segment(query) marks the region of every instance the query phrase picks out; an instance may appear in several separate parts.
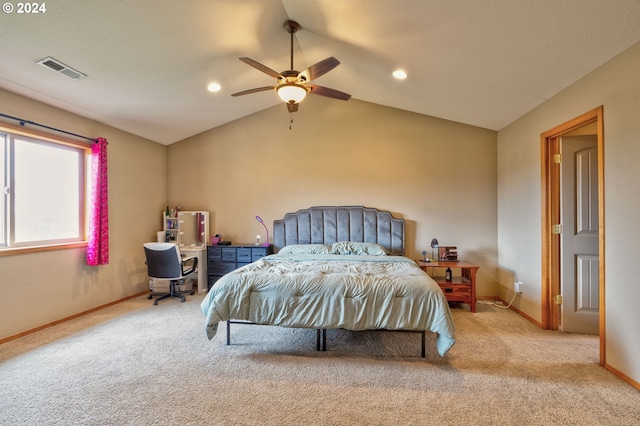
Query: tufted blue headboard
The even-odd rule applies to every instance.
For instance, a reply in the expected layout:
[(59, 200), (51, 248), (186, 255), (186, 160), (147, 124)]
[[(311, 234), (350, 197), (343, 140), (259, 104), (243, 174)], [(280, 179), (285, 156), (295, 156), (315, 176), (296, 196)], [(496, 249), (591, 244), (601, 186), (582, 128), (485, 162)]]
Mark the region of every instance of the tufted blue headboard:
[(275, 252), (286, 245), (297, 244), (330, 244), (341, 241), (367, 242), (380, 244), (392, 255), (405, 255), (405, 220), (392, 217), (390, 212), (359, 206), (318, 206), (300, 210), (294, 213), (287, 213), (283, 219), (274, 221), (273, 239)]

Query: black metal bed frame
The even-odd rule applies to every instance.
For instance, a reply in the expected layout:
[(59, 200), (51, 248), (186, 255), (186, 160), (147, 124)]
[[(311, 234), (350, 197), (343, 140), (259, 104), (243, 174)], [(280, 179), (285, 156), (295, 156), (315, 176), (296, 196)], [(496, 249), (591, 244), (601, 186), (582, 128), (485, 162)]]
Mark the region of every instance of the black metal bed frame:
[[(370, 331), (385, 331), (390, 332), (421, 333), (421, 358), (426, 358), (426, 330), (394, 330), (378, 329), (376, 330), (367, 330)], [(319, 328), (316, 331), (316, 351), (327, 351), (326, 333), (327, 329)], [(227, 346), (231, 345), (231, 324), (261, 325), (253, 322), (233, 320), (228, 320), (226, 325), (227, 339)]]

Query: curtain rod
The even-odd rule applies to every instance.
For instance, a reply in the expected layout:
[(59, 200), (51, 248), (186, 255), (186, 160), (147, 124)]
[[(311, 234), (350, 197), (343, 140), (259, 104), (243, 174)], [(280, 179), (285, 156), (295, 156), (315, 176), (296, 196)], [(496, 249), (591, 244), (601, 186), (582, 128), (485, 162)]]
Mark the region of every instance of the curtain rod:
[(81, 135), (63, 130), (37, 123), (32, 121), (19, 118), (11, 116), (6, 114), (0, 113), (0, 116), (3, 117), (18, 121), (20, 126), (24, 127), (26, 123), (27, 124), (37, 126), (58, 132), (95, 142), (97, 141), (97, 138), (92, 138)]

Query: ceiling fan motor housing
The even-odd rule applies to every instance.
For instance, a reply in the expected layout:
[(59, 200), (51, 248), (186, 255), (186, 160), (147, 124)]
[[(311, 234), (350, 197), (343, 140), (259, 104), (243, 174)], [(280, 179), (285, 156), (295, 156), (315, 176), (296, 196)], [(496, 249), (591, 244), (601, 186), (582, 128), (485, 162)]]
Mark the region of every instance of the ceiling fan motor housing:
[(286, 32), (293, 34), (297, 32), (301, 27), (296, 21), (290, 20), (286, 20), (283, 26), (288, 31)]

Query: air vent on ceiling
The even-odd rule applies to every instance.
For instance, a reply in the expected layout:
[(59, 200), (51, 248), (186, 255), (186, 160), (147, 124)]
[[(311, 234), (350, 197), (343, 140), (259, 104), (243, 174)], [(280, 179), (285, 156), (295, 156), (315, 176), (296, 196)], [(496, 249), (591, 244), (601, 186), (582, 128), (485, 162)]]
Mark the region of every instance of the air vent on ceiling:
[(51, 57), (47, 57), (36, 62), (38, 64), (42, 66), (46, 67), (71, 79), (76, 80), (86, 77), (86, 75), (74, 69)]

